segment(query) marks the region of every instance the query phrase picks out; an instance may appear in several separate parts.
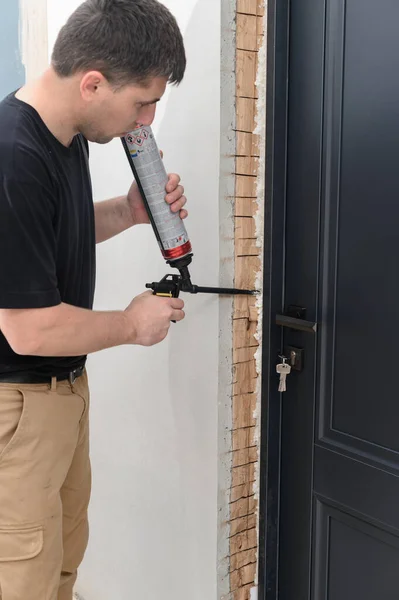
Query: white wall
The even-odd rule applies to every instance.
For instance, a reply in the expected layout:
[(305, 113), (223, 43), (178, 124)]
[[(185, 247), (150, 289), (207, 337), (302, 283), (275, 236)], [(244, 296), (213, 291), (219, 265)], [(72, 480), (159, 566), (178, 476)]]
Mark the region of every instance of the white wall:
[[(211, 296), (186, 297), (187, 321), (173, 326), (168, 341), (154, 348), (125, 347), (103, 352), (90, 358), (89, 369), (92, 397), (92, 459), (94, 476), (91, 509), (91, 536), (90, 545), (80, 576), (77, 590), (84, 600), (156, 600), (216, 600), (217, 564), (218, 372), (219, 368), (219, 299)], [(186, 225), (195, 251), (192, 273), (194, 282), (203, 285), (217, 285), (219, 281), (220, 51), (220, 0), (163, 0), (177, 18), (185, 36), (188, 59), (187, 75), (179, 88), (172, 89), (160, 106), (154, 127), (159, 145), (164, 151), (167, 170), (180, 173), (188, 195), (190, 215)], [(149, 227), (141, 226), (98, 248), (97, 309), (123, 309), (132, 298), (143, 291), (145, 283), (161, 277), (168, 271)], [(91, 146), (92, 175), (96, 200), (126, 193), (131, 183), (131, 174), (119, 140), (105, 146)], [(48, 0), (49, 43), (51, 48), (58, 30), (80, 0)]]

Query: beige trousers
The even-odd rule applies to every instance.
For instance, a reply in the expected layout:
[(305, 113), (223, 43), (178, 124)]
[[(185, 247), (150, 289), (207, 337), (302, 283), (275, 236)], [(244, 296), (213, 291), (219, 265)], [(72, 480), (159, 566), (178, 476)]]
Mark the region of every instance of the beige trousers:
[(68, 382), (56, 382), (54, 378), (52, 384), (14, 384), (0, 383), (0, 599), (5, 600), (72, 600), (74, 582), (88, 542), (87, 509), (90, 495), (91, 477), (89, 454), (89, 396), (86, 372), (72, 385)]

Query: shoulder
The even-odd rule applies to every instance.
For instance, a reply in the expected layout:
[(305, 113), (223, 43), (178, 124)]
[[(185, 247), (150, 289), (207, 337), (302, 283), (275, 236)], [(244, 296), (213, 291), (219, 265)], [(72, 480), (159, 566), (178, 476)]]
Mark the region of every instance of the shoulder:
[(34, 114), (23, 106), (23, 103), (18, 103), (8, 96), (0, 105), (0, 177), (11, 179), (15, 178), (22, 182), (28, 183), (37, 182), (45, 186), (52, 185), (53, 178), (49, 158), (49, 153)]

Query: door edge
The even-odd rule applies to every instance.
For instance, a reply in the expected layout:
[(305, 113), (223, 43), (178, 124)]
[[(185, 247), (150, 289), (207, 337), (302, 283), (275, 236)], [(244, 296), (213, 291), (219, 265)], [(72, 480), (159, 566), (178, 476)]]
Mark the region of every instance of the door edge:
[(280, 492), (281, 401), (276, 382), (275, 367), (282, 341), (281, 329), (275, 324), (275, 315), (283, 309), (284, 255), (286, 182), (289, 35), (289, 0), (269, 0), (267, 10), (267, 77), (266, 120), (266, 171), (265, 194), (264, 249), (263, 331), (262, 335), (263, 345), (261, 392), (261, 410), (260, 477), (258, 591), (259, 600), (278, 600), (279, 526)]

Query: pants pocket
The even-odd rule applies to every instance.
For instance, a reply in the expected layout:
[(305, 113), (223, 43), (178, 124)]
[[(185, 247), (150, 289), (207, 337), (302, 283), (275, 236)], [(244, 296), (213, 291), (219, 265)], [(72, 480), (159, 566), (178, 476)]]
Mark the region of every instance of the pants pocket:
[(0, 463), (3, 458), (16, 443), (23, 431), (27, 409), (24, 395), (19, 389), (8, 389), (2, 388), (0, 391)]
[[(50, 595), (46, 594), (47, 584), (45, 580), (46, 575), (43, 566), (42, 553), (44, 546), (44, 528), (42, 524), (38, 525), (13, 526), (15, 527), (4, 526), (0, 527), (0, 600), (50, 600)], [(56, 596), (52, 593), (51, 598), (53, 600)]]
[(21, 529), (10, 529), (0, 528), (0, 563), (20, 561), (31, 559), (37, 556), (42, 551), (44, 540), (43, 526), (32, 526)]

